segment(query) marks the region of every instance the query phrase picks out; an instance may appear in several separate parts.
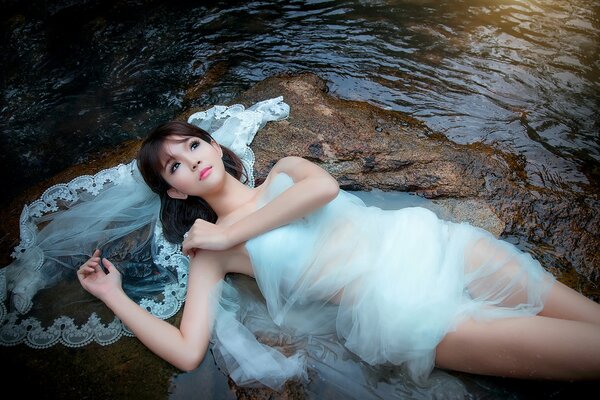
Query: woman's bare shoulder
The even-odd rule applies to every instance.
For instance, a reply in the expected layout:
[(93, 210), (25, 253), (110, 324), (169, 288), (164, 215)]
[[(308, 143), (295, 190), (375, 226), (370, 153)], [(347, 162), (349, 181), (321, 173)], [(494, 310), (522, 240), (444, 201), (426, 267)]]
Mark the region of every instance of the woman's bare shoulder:
[(314, 165), (312, 162), (297, 156), (287, 156), (278, 160), (271, 169), (262, 183), (254, 189), (256, 192), (256, 198), (258, 198), (265, 192), (277, 175), (284, 174), (294, 178), (295, 172), (293, 171), (301, 169), (302, 166), (310, 166)]
[(285, 174), (296, 183), (308, 178), (312, 179), (317, 178), (319, 179), (324, 178), (330, 179), (333, 183), (335, 180), (331, 174), (316, 163), (302, 157), (296, 156), (286, 156), (277, 161), (269, 172), (263, 186), (268, 186), (270, 181), (280, 174)]

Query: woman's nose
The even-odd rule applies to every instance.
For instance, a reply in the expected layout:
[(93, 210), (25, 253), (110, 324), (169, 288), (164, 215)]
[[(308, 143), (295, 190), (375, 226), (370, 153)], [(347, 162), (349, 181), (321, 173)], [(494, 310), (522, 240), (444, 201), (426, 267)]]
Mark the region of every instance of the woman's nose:
[(195, 170), (201, 162), (202, 161), (197, 160), (199, 161), (192, 161), (192, 170)]

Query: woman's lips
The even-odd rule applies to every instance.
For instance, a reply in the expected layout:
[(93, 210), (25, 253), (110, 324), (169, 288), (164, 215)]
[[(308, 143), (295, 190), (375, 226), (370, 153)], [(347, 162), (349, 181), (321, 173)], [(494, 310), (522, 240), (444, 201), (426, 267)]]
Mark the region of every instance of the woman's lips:
[(211, 172), (212, 171), (212, 167), (207, 167), (203, 169), (202, 169), (199, 174), (199, 179), (202, 180), (206, 178)]

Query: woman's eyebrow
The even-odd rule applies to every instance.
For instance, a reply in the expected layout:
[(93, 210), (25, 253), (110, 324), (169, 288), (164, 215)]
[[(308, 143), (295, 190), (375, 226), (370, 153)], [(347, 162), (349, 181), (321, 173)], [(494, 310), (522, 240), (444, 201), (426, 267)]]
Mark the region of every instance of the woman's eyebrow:
[[(163, 169), (167, 169), (169, 164), (170, 163), (175, 160), (175, 158), (172, 154), (172, 152), (167, 151), (163, 147), (162, 151), (163, 155), (167, 157), (166, 158), (162, 164), (163, 164)], [(171, 140), (172, 144), (183, 144), (187, 143), (190, 139), (193, 139), (193, 137), (188, 137), (177, 140)]]

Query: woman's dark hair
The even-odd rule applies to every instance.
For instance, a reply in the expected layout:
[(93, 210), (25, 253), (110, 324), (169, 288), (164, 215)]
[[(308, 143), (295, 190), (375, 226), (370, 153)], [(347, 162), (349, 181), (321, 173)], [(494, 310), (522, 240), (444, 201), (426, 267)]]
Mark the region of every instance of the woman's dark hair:
[[(163, 144), (170, 136), (175, 135), (186, 137), (196, 137), (208, 143), (214, 140), (208, 132), (194, 125), (179, 121), (171, 121), (160, 125), (153, 129), (143, 142), (137, 156), (137, 165), (146, 184), (156, 193), (160, 196), (161, 205), (160, 216), (164, 234), (168, 241), (174, 243), (181, 243), (184, 235), (198, 218), (211, 222), (216, 222), (217, 216), (213, 209), (201, 197), (189, 196), (184, 200), (170, 198), (166, 191), (171, 187), (164, 179), (160, 173), (164, 168), (161, 159), (161, 154), (163, 150)], [(239, 157), (228, 148), (221, 146), (223, 153), (222, 159), (227, 172), (238, 180), (247, 179), (247, 174)]]

